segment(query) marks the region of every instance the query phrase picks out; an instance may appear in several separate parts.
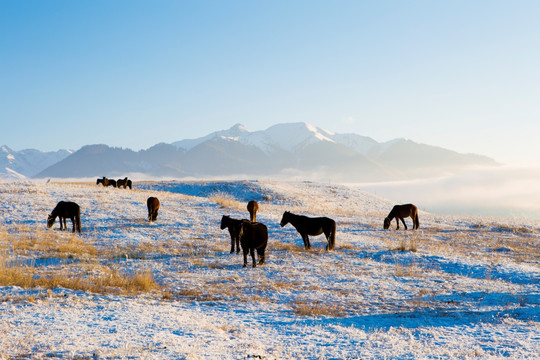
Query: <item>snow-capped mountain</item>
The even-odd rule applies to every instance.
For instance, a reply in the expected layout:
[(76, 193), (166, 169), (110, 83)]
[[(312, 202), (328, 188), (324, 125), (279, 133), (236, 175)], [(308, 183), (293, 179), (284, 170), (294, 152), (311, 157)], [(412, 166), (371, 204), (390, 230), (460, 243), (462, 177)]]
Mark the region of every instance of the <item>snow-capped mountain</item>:
[(61, 150), (53, 152), (43, 152), (33, 149), (28, 149), (19, 151), (15, 151), (4, 145), (0, 149), (0, 178), (9, 179), (22, 179), (35, 176), (38, 173), (52, 165), (68, 157), (73, 151)]
[(217, 131), (197, 139), (185, 139), (169, 144), (158, 144), (148, 149), (136, 152), (128, 149), (112, 148), (105, 145), (89, 145), (38, 173), (35, 177), (123, 177), (129, 174), (147, 178), (168, 177), (195, 177), (199, 178), (234, 177), (298, 178), (340, 181), (371, 181), (405, 179), (437, 175), (460, 170), (472, 165), (496, 165), (495, 161), (483, 156), (459, 153), (430, 145), (420, 144), (404, 139), (396, 139), (382, 144), (368, 137), (355, 134), (338, 134), (304, 123), (276, 124), (262, 131), (250, 131), (239, 123), (229, 129)]
[(188, 151), (195, 146), (209, 140), (219, 139), (236, 141), (245, 145), (257, 147), (267, 154), (282, 150), (290, 152), (297, 152), (312, 144), (320, 142), (327, 142), (345, 145), (364, 155), (378, 142), (370, 138), (354, 134), (337, 134), (314, 126), (306, 123), (288, 123), (284, 124), (277, 124), (265, 130), (250, 132), (242, 124), (237, 124), (227, 130), (218, 131), (197, 139), (183, 140), (171, 144), (177, 147)]

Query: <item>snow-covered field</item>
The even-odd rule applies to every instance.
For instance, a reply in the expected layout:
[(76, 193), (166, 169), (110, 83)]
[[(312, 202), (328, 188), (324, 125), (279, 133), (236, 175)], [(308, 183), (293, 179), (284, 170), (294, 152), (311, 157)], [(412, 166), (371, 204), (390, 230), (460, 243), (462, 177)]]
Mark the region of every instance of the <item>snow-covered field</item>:
[[(343, 359), (538, 358), (540, 351), (540, 228), (535, 222), (524, 220), (446, 217), (420, 212), (420, 231), (402, 230), (382, 230), (383, 220), (393, 203), (350, 186), (302, 182), (238, 181), (136, 182), (133, 190), (106, 188), (89, 183), (0, 182), (0, 248), (2, 272), (14, 265), (25, 268), (39, 278), (57, 274), (85, 278), (111, 270), (128, 275), (148, 271), (159, 285), (148, 292), (126, 293), (109, 289), (99, 292), (66, 288), (29, 288), (0, 284), (0, 358), (120, 359), (125, 358), (172, 359)], [(268, 226), (269, 236), (266, 265), (242, 268), (242, 255), (230, 254), (229, 234), (218, 227), (223, 213), (236, 218), (247, 218), (246, 203), (253, 198), (259, 202), (258, 220)], [(311, 216), (329, 216), (337, 221), (336, 251), (326, 252), (324, 236), (312, 237), (312, 250), (304, 251), (301, 238), (291, 225), (281, 228), (279, 223), (284, 210)], [(82, 208), (82, 235), (59, 231), (58, 223), (46, 230), (46, 217), (59, 200), (76, 201)], [(147, 222), (146, 198), (156, 195), (162, 203), (156, 223)], [(59, 250), (64, 244), (75, 244), (78, 250)]]

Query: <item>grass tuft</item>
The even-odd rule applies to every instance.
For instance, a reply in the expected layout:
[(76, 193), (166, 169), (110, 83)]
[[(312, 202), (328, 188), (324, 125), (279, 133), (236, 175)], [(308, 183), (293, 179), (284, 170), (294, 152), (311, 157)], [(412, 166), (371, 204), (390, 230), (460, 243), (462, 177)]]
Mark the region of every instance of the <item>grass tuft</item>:
[(230, 194), (223, 192), (216, 192), (208, 197), (209, 200), (219, 205), (223, 208), (233, 209), (237, 209), (237, 210), (241, 208), (240, 203)]
[(341, 307), (337, 305), (333, 304), (326, 304), (319, 302), (315, 302), (297, 299), (296, 301), (291, 304), (291, 306), (295, 314), (301, 316), (309, 316), (314, 317), (318, 316), (341, 317), (346, 317), (346, 311)]

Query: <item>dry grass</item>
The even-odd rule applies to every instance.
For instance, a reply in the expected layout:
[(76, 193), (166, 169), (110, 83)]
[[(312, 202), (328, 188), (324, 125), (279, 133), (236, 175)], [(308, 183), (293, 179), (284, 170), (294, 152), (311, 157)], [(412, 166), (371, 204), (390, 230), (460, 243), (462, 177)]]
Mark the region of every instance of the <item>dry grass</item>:
[(8, 250), (14, 254), (21, 255), (28, 255), (28, 253), (40, 253), (44, 256), (52, 256), (66, 258), (96, 256), (98, 252), (94, 245), (87, 240), (84, 240), (75, 234), (68, 232), (50, 231), (33, 228), (29, 226), (15, 225), (8, 230), (4, 228), (0, 232), (0, 250)]
[[(111, 293), (129, 295), (158, 290), (162, 287), (156, 283), (151, 272), (145, 270), (132, 273), (123, 272), (111, 266), (100, 265), (97, 259), (108, 259), (110, 255), (110, 249), (97, 249), (89, 239), (67, 232), (36, 229), (30, 226), (15, 225), (0, 230), (0, 250), (2, 254), (0, 262), (0, 285), (7, 286), (18, 286), (26, 289), (41, 287), (46, 289), (65, 288), (96, 293)], [(74, 265), (53, 265), (36, 267), (27, 263), (29, 257), (33, 259), (44, 258), (65, 259), (75, 259)]]
[(344, 308), (335, 304), (327, 304), (319, 302), (315, 302), (301, 299), (296, 299), (291, 305), (292, 308), (295, 314), (301, 316), (309, 316), (313, 317), (320, 316), (343, 317), (347, 316)]
[(235, 200), (233, 196), (227, 193), (223, 192), (217, 192), (207, 197), (210, 201), (214, 202), (224, 208), (239, 210), (244, 208), (244, 204), (239, 202), (240, 201)]
[(418, 265), (413, 263), (414, 264), (403, 265), (405, 264), (397, 264), (395, 265), (394, 274), (396, 277), (413, 277), (417, 278), (419, 277), (423, 277), (424, 273), (423, 269), (421, 269)]
[[(290, 243), (279, 242), (275, 242), (273, 243), (272, 244), (272, 251), (277, 251), (300, 252), (305, 251), (303, 244), (302, 246)], [(299, 242), (302, 242), (301, 238), (300, 240), (299, 238)]]
[(408, 239), (402, 239), (397, 247), (390, 250), (404, 252), (410, 251), (413, 252), (417, 252), (417, 242), (415, 238), (412, 238)]
[(92, 265), (92, 272), (89, 274), (82, 271), (78, 271), (68, 268), (64, 268), (47, 272), (39, 273), (37, 269), (31, 266), (26, 266), (14, 263), (10, 264), (4, 260), (0, 260), (0, 285), (5, 286), (18, 286), (26, 289), (40, 287), (48, 289), (63, 288), (90, 292), (95, 293), (110, 293), (126, 295), (131, 295), (159, 290), (161, 287), (155, 281), (151, 272), (147, 270), (139, 271), (133, 274), (123, 274), (119, 271), (111, 267)]

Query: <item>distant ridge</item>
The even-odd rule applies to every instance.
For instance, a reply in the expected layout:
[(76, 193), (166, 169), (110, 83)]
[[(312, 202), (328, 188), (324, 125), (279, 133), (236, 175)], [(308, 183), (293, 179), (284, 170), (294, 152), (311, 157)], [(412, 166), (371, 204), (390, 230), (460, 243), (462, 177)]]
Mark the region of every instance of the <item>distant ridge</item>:
[(484, 156), (472, 154), (463, 154), (453, 151), (404, 139), (397, 139), (381, 144), (369, 137), (353, 134), (339, 134), (304, 123), (275, 124), (265, 130), (251, 132), (239, 123), (228, 129), (217, 131), (196, 139), (185, 139), (169, 144), (158, 144), (148, 149), (136, 152), (129, 149), (112, 148), (105, 145), (88, 145), (37, 173), (36, 177), (75, 178), (80, 177), (123, 176), (132, 172), (149, 178), (172, 177), (258, 177), (287, 178), (294, 177), (317, 180), (352, 181), (374, 181), (408, 179), (459, 171), (471, 166), (493, 166), (497, 164), (494, 160)]

